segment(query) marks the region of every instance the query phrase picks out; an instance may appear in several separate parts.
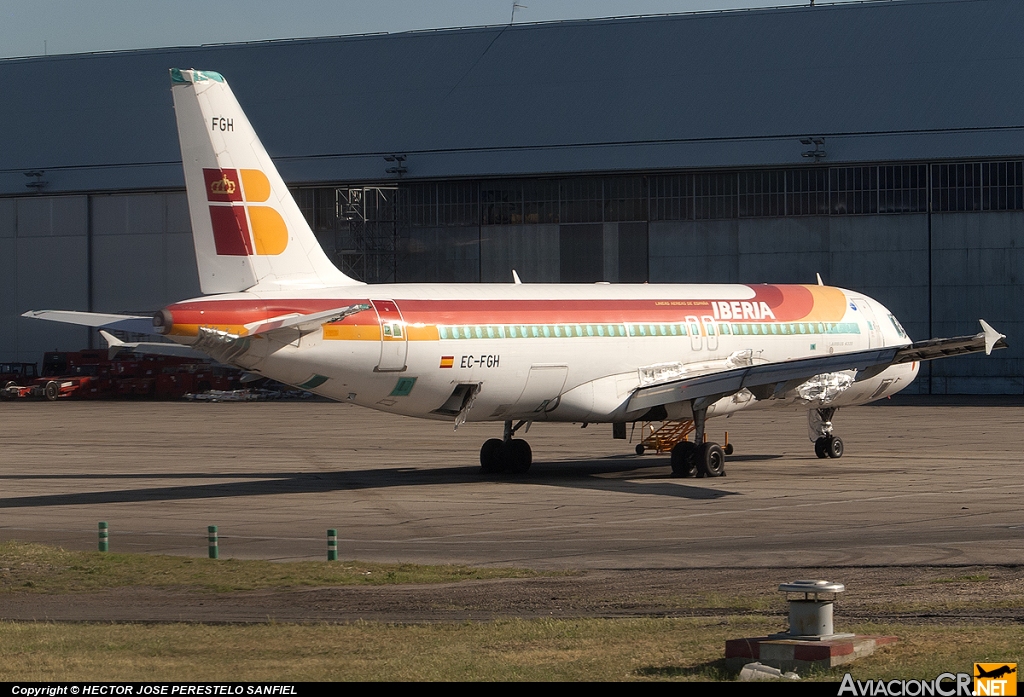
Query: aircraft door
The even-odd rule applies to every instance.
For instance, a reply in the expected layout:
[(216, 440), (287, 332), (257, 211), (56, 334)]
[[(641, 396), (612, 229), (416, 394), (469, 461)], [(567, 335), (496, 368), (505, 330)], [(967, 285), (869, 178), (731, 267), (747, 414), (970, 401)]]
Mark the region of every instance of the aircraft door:
[(375, 370), (379, 372), (403, 371), (406, 367), (408, 340), (405, 324), (400, 310), (394, 302), (389, 300), (370, 300), (379, 318), (381, 337), (381, 353), (379, 363)]
[(702, 316), (701, 318), (706, 339), (708, 350), (714, 351), (718, 349), (718, 341), (717, 328), (714, 322), (714, 318), (710, 316)]
[(692, 350), (697, 351), (701, 350), (702, 346), (702, 332), (700, 322), (696, 316), (687, 316), (686, 318), (687, 330), (691, 338), (691, 346)]

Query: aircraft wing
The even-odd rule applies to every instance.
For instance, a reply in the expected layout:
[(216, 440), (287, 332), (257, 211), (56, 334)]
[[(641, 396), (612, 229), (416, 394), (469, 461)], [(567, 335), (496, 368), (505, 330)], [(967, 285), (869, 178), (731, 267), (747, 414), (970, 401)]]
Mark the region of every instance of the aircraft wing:
[(144, 316), (109, 314), (78, 311), (52, 310), (25, 311), (21, 316), (25, 317), (111, 330), (121, 330), (134, 333), (151, 334), (156, 334), (151, 316)]
[(1005, 337), (982, 320), (982, 332), (975, 335), (941, 339), (932, 339), (899, 347), (890, 347), (740, 367), (705, 375), (675, 379), (639, 387), (630, 398), (627, 411), (635, 411), (683, 401), (704, 400), (711, 402), (747, 389), (756, 393), (781, 395), (816, 375), (852, 370), (858, 371), (858, 380), (872, 377), (891, 365), (980, 352), (990, 353), (994, 349), (1007, 347)]

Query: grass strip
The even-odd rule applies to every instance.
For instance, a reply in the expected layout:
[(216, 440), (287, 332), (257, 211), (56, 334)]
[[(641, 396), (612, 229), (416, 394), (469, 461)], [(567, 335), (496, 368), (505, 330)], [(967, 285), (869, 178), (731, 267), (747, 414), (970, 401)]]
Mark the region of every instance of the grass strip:
[(548, 574), (518, 568), (484, 568), (454, 565), (381, 564), (350, 561), (278, 563), (258, 560), (211, 559), (142, 554), (123, 554), (69, 551), (41, 544), (8, 542), (0, 544), (0, 594), (18, 592), (63, 593), (85, 592), (132, 586), (193, 588), (217, 592), (228, 592), (271, 588), (454, 582), (475, 579), (536, 577)]
[[(0, 681), (381, 681), (439, 681), (462, 680), (507, 681), (702, 681), (735, 679), (722, 660), (725, 639), (762, 634), (777, 627), (777, 619), (746, 616), (690, 618), (504, 620), (486, 623), (396, 625), (362, 622), (345, 625), (196, 625), (68, 624), (0, 622)], [(857, 679), (932, 679), (942, 672), (970, 672), (974, 661), (1024, 662), (1024, 626), (924, 625), (889, 624), (854, 625), (857, 633), (897, 635), (900, 641), (848, 666), (802, 675), (807, 680), (839, 680), (848, 670)]]

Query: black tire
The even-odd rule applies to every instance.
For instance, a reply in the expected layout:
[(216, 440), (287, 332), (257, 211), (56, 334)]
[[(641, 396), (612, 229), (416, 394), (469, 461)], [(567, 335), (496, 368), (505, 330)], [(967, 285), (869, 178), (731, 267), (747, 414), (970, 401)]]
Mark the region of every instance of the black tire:
[(844, 451), (844, 445), (841, 439), (833, 436), (828, 438), (827, 446), (826, 447), (827, 457), (834, 459), (842, 458)]
[(54, 381), (48, 381), (44, 388), (44, 395), (46, 399), (52, 401), (56, 400), (60, 392), (59, 384)]
[(505, 468), (505, 455), (503, 445), (503, 441), (499, 439), (488, 439), (482, 446), (480, 452), (480, 457), (481, 471), (484, 473), (496, 473), (503, 472)]
[(814, 444), (814, 450), (817, 457), (821, 459), (828, 457), (827, 448), (826, 450), (828, 438), (826, 437), (819, 437)]
[(678, 477), (691, 478), (697, 476), (697, 465), (694, 457), (696, 449), (696, 445), (688, 441), (682, 441), (673, 447), (670, 456), (670, 460), (673, 476)]
[(639, 444), (635, 447), (635, 451), (637, 455), (643, 455), (645, 451), (645, 447), (643, 444)]
[(515, 474), (524, 474), (529, 470), (532, 463), (532, 451), (528, 443), (523, 440), (511, 440), (503, 444), (507, 461), (506, 471)]
[(724, 452), (726, 456), (731, 456), (734, 452), (734, 448), (732, 444), (730, 443), (723, 447), (723, 452)]
[(700, 476), (713, 477), (725, 476), (725, 454), (722, 448), (716, 443), (703, 443), (697, 452), (698, 472)]

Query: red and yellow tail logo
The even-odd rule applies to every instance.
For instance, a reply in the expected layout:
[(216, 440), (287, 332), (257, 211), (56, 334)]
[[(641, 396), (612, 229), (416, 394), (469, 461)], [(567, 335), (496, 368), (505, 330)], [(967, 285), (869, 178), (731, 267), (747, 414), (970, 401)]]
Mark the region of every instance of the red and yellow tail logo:
[(977, 696), (1015, 696), (1017, 692), (1017, 663), (974, 663), (974, 687), (973, 694)]
[(262, 171), (249, 169), (204, 169), (203, 171), (217, 255), (231, 256), (278, 255), (284, 251), (288, 242), (288, 233), (286, 224), (278, 211), (270, 206), (250, 205), (265, 202), (269, 199), (271, 191), (269, 180)]

